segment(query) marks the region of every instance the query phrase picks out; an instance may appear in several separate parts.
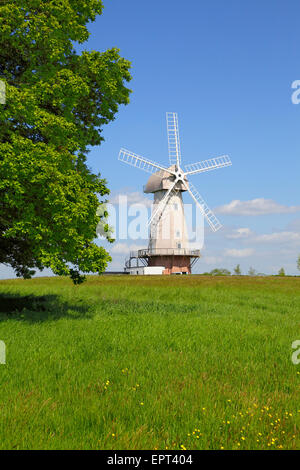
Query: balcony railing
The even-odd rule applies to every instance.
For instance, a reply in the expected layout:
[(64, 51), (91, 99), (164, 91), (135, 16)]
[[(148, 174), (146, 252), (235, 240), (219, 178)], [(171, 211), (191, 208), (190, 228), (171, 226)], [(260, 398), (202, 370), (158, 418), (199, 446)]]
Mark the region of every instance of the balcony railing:
[(158, 249), (143, 249), (133, 252), (130, 253), (130, 257), (142, 258), (154, 256), (167, 256), (171, 255), (176, 256), (181, 256), (200, 257), (200, 250), (193, 250), (182, 248), (175, 248), (177, 249), (169, 248), (162, 248)]

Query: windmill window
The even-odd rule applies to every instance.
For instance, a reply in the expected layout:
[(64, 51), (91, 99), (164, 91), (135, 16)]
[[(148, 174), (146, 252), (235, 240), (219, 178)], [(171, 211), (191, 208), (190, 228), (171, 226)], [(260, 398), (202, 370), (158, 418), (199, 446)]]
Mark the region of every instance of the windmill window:
[(178, 211), (178, 205), (176, 202), (174, 205), (174, 210), (177, 211)]
[(176, 232), (176, 238), (180, 238), (180, 232), (178, 229)]
[(177, 243), (177, 248), (180, 249), (181, 249), (181, 243)]

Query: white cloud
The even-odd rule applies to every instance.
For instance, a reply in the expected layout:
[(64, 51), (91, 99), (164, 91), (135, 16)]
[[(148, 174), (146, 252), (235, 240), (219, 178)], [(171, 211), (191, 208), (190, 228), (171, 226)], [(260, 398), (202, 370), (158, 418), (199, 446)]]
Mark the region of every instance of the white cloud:
[(214, 265), (222, 262), (223, 258), (218, 256), (204, 256), (204, 257), (200, 259), (201, 262), (206, 264), (209, 265)]
[(298, 218), (293, 220), (287, 225), (286, 229), (290, 231), (293, 231), (300, 232), (300, 218), (299, 220)]
[(258, 198), (251, 200), (247, 201), (233, 200), (228, 204), (215, 208), (215, 212), (220, 214), (231, 215), (248, 216), (252, 216), (272, 214), (294, 213), (300, 211), (300, 206), (288, 206), (282, 205), (270, 199)]
[(254, 237), (253, 241), (255, 242), (264, 243), (264, 242), (271, 243), (269, 242), (280, 243), (296, 242), (300, 241), (300, 233), (292, 232), (288, 231), (284, 231), (282, 232), (276, 232), (269, 234), (257, 235), (259, 236)]
[(244, 249), (226, 249), (224, 255), (229, 257), (242, 258), (248, 257), (252, 255), (254, 253), (254, 249), (248, 248)]
[(254, 234), (253, 233), (251, 229), (247, 228), (237, 228), (239, 229), (234, 229), (232, 233), (226, 235), (226, 238), (231, 239), (244, 239), (249, 237)]
[(113, 194), (111, 198), (109, 199), (109, 203), (113, 205), (126, 204), (126, 202), (128, 206), (134, 204), (141, 204), (147, 207), (151, 207), (152, 203), (152, 200), (147, 198), (141, 193), (137, 191), (133, 191), (133, 192), (124, 190), (118, 193)]
[(125, 243), (115, 243), (109, 251), (114, 254), (129, 254), (130, 251), (137, 251), (137, 250), (145, 248), (145, 246), (134, 244), (129, 245)]

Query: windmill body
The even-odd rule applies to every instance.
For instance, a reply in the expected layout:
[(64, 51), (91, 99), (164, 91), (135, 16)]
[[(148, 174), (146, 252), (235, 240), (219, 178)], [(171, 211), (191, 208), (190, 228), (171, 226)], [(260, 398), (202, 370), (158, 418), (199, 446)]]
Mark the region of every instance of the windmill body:
[(214, 232), (222, 226), (194, 186), (188, 181), (187, 177), (196, 174), (231, 165), (230, 159), (227, 155), (181, 167), (181, 157), (177, 113), (167, 113), (167, 123), (169, 154), (169, 166), (166, 167), (121, 148), (119, 155), (119, 160), (152, 174), (144, 188), (144, 193), (153, 193), (154, 197), (152, 213), (148, 223), (150, 231), (148, 248), (131, 254), (130, 258), (126, 263), (126, 268), (130, 270), (132, 266), (132, 259), (137, 259), (137, 267), (140, 259), (145, 266), (152, 267), (163, 267), (163, 274), (179, 273), (184, 274), (190, 274), (192, 266), (200, 256), (200, 250), (191, 250), (189, 246), (182, 193), (187, 191), (200, 210)]
[[(184, 206), (182, 197), (182, 193), (187, 190), (183, 183), (178, 181), (171, 192), (168, 197), (163, 212), (160, 208), (169, 190), (172, 189), (174, 177), (165, 171), (164, 174), (155, 174), (150, 177), (147, 184), (144, 188), (144, 193), (153, 193), (154, 196), (152, 213), (157, 215), (151, 218), (150, 227), (148, 252), (154, 254), (148, 258), (148, 266), (165, 266), (165, 275), (174, 272), (191, 273), (191, 263), (187, 229), (184, 211)], [(175, 166), (171, 166), (168, 170), (175, 171)]]

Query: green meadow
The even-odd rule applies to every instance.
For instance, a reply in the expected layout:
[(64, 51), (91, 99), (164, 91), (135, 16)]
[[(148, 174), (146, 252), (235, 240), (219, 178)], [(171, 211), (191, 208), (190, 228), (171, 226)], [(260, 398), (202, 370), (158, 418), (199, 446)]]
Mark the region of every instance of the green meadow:
[(30, 280), (8, 280), (0, 282), (0, 339), (6, 343), (6, 364), (0, 364), (1, 394), (0, 449), (259, 449), (300, 449), (300, 366), (292, 363), (292, 342), (300, 338), (300, 277), (211, 277), (193, 275), (165, 277), (90, 276), (85, 284), (75, 286), (66, 278), (37, 278)]

